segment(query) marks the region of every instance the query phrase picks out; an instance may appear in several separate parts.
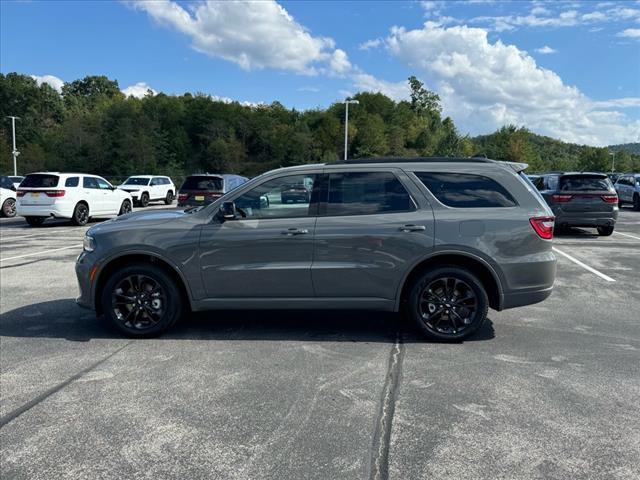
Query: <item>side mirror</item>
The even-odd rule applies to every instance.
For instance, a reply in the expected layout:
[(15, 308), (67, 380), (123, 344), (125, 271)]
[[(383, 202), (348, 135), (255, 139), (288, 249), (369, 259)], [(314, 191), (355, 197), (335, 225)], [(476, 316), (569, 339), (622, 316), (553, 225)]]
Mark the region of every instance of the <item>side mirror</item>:
[(221, 205), (220, 209), (220, 213), (224, 220), (231, 220), (236, 219), (237, 215), (236, 207), (234, 201), (226, 201)]

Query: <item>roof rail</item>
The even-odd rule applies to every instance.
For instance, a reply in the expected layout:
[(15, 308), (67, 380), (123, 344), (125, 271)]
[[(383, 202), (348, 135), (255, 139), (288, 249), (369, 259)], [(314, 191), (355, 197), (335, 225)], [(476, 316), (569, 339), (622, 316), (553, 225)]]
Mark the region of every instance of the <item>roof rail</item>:
[(363, 164), (386, 163), (440, 163), (444, 162), (469, 163), (491, 163), (492, 161), (486, 158), (474, 157), (374, 157), (370, 158), (362, 158), (342, 160), (329, 163), (330, 164)]

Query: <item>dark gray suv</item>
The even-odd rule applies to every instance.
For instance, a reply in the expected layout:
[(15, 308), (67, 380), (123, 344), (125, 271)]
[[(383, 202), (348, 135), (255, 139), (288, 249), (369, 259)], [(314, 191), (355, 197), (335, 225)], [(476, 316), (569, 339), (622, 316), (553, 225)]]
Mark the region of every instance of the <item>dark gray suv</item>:
[[(173, 211), (142, 212), (124, 216), (89, 228), (76, 268), (80, 289), (79, 304), (106, 316), (125, 334), (141, 338), (161, 334), (189, 310), (266, 308), (287, 309), (370, 309), (405, 312), (432, 339), (459, 340), (475, 332), (484, 322), (489, 307), (499, 310), (540, 302), (551, 294), (557, 264), (552, 250), (553, 216), (541, 196), (522, 172), (526, 165), (479, 159), (376, 159), (285, 168), (263, 174), (205, 207), (185, 212)], [(293, 184), (306, 185), (311, 195), (304, 202), (284, 203), (281, 197), (282, 187)]]

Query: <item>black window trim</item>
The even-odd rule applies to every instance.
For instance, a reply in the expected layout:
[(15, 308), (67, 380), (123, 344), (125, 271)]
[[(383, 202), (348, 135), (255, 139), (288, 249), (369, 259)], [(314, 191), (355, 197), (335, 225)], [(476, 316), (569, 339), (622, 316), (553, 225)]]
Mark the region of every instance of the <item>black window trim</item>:
[[(514, 209), (520, 207), (520, 205), (517, 200), (509, 190), (501, 183), (489, 176), (481, 174), (468, 172), (437, 171), (436, 171), (415, 170), (411, 172), (416, 176), (416, 179), (419, 183), (438, 204), (448, 209), (461, 210), (467, 210), (472, 209), (476, 211), (479, 210), (510, 209)], [(450, 174), (469, 175), (486, 178), (500, 185), (509, 195), (515, 204), (511, 206), (495, 206), (487, 207), (489, 206), (477, 207), (457, 207), (444, 204), (422, 181), (418, 175), (419, 173), (430, 174)]]

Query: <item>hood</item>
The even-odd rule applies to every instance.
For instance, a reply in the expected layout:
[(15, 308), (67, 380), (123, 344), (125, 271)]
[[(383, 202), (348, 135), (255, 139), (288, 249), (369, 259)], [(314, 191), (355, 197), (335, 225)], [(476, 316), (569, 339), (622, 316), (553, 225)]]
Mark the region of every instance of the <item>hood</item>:
[(134, 226), (142, 228), (172, 220), (180, 219), (190, 215), (183, 212), (185, 211), (165, 210), (158, 210), (154, 211), (148, 211), (136, 212), (119, 216), (107, 221), (91, 227), (87, 232), (88, 236), (103, 231)]

